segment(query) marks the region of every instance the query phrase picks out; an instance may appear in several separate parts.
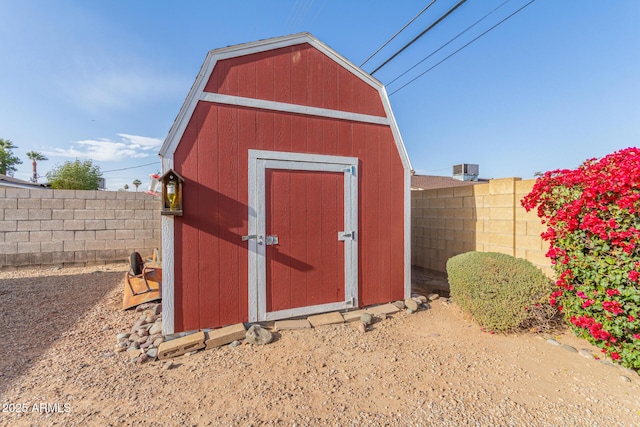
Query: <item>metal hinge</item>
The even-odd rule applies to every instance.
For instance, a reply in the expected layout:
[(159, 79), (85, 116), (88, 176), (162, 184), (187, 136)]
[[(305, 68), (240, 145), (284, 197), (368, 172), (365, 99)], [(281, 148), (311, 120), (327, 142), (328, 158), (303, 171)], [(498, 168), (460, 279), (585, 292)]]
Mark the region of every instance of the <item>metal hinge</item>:
[(267, 235), (266, 238), (266, 245), (278, 245), (278, 236), (272, 235)]
[(356, 173), (356, 167), (353, 165), (342, 169), (343, 172), (347, 172), (352, 174), (353, 175), (357, 174)]

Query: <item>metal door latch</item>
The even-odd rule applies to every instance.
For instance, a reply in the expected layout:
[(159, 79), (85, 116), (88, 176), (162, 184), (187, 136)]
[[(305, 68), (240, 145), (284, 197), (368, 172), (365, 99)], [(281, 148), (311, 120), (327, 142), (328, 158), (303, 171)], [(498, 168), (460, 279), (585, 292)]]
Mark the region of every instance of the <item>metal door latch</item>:
[(348, 239), (354, 239), (355, 237), (355, 232), (353, 231), (340, 231), (342, 232), (338, 232), (338, 240), (340, 241), (344, 241)]
[(242, 241), (247, 241), (251, 239), (255, 239), (257, 243), (257, 244), (262, 245), (263, 243), (263, 237), (260, 235), (254, 234), (252, 235), (246, 235), (242, 236)]

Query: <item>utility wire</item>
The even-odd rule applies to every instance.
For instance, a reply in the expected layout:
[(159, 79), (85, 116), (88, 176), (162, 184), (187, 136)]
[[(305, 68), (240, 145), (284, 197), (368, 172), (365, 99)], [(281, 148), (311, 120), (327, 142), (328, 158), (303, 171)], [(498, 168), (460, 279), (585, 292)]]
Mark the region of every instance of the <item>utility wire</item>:
[(433, 0), (425, 7), (414, 17), (398, 31), (380, 47), (363, 62), (360, 66), (361, 67), (363, 66), (377, 54), (412, 23), (423, 13), (433, 5), (437, 0)]
[(495, 8), (478, 20), (444, 44), (417, 63), (399, 75), (388, 83), (385, 85), (389, 86), (412, 70), (451, 43), (486, 18), (511, 0), (505, 0), (504, 2)]
[(158, 162), (152, 162), (154, 163), (150, 163), (136, 166), (118, 169), (105, 171), (102, 171), (102, 173), (106, 173), (134, 169), (147, 166), (153, 165), (157, 165), (160, 163)]
[(372, 75), (374, 74), (406, 49), (412, 44), (424, 35), (438, 24), (445, 19), (463, 4), (468, 0), (460, 0), (457, 4), (444, 14), (417, 36), (404, 46), (398, 51), (379, 66), (370, 73)]
[(515, 15), (534, 2), (536, 0), (531, 0), (520, 8), (499, 22), (470, 41), (437, 63), (402, 86), (388, 95), (390, 96), (398, 92), (413, 82), (438, 66), (474, 42), (501, 24)]

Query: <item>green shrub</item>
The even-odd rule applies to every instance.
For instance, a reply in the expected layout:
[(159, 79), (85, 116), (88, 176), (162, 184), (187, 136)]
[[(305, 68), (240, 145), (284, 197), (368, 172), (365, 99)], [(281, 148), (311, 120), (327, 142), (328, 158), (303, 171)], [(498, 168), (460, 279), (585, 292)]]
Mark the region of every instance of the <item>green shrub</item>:
[(521, 329), (537, 329), (546, 324), (555, 316), (554, 310), (546, 303), (554, 287), (553, 282), (529, 261), (504, 254), (489, 252), (468, 252), (449, 259), (446, 266), (452, 299), (466, 312), (470, 313), (475, 321), (486, 330), (493, 332), (511, 332)]

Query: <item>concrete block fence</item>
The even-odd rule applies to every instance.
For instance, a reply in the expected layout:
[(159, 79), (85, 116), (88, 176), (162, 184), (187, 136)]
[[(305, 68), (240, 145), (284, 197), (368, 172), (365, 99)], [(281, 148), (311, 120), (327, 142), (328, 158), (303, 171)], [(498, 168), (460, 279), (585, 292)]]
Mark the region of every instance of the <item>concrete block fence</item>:
[(135, 250), (144, 256), (152, 253), (153, 249), (161, 247), (160, 198), (140, 192), (127, 192), (0, 188), (0, 270), (42, 266), (71, 266), (94, 265), (126, 261), (130, 253)]
[(544, 228), (535, 212), (526, 212), (520, 204), (520, 200), (531, 191), (535, 180), (522, 180), (518, 178), (495, 179), (486, 184), (412, 192), (411, 218), (412, 222), (412, 265), (445, 273), (447, 260), (456, 255), (470, 251), (499, 252), (526, 259), (543, 270), (551, 278), (553, 273), (549, 259), (545, 257), (549, 245), (541, 239), (540, 235)]

